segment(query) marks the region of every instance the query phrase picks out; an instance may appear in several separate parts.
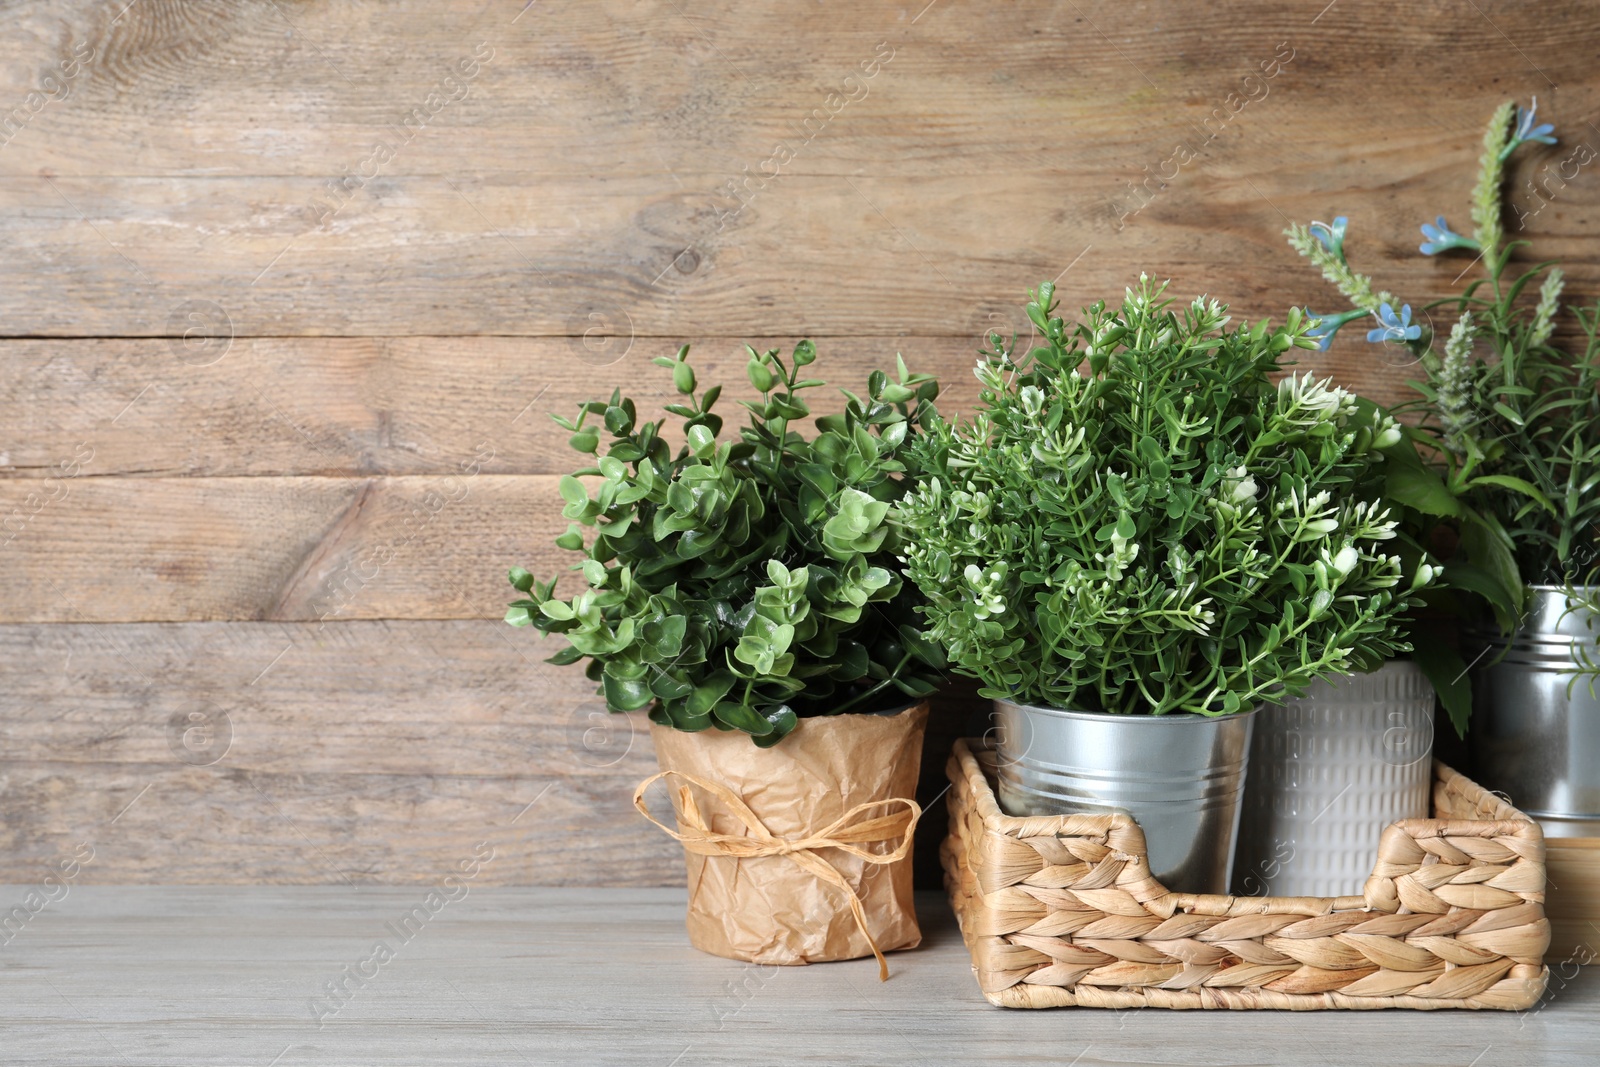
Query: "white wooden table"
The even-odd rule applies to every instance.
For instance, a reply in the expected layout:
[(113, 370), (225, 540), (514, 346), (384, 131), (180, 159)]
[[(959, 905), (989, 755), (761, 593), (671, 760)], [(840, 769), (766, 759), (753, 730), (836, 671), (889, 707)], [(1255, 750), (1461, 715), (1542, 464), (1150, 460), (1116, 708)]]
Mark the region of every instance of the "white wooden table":
[[(704, 1064), (974, 1064), (1351, 1065), (1488, 1067), (1600, 1063), (1600, 979), (1586, 969), (1531, 1013), (1005, 1011), (982, 1001), (942, 896), (924, 896), (925, 946), (891, 956), (892, 978), (879, 985), (872, 960), (798, 968), (764, 968), (703, 956), (688, 947), (681, 927), (682, 890), (474, 888), (428, 913), (425, 889), (330, 887), (73, 887), (68, 894), (0, 934), (0, 1063), (292, 1067), (305, 1064), (623, 1064), (634, 1067)], [(0, 887), (3, 909), (23, 900), (29, 887)], [(402, 940), (393, 929), (417, 905), (420, 911)], [(326, 983), (343, 981), (342, 1004), (328, 998)], [(373, 957), (380, 939), (395, 950), (392, 959)]]

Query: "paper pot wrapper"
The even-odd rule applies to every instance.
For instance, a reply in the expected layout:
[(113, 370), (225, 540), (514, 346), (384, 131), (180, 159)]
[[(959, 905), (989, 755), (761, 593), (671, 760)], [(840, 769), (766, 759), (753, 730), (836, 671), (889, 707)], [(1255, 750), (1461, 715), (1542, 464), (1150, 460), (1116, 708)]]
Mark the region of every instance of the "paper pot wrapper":
[[(723, 786), (737, 796), (775, 837), (794, 842), (819, 833), (859, 804), (915, 796), (928, 706), (923, 702), (894, 715), (847, 714), (802, 719), (791, 734), (771, 749), (757, 748), (744, 732), (704, 731), (689, 734), (653, 723), (651, 729), (660, 768)], [(688, 890), (687, 929), (692, 945), (710, 954), (767, 964), (788, 965), (859, 958), (874, 955), (843, 889), (806, 870), (787, 855), (740, 857), (686, 853)], [(812, 853), (838, 871), (859, 896), (867, 926), (881, 951), (916, 947), (922, 940), (914, 912), (911, 856), (877, 866), (834, 846)], [(714, 794), (674, 776), (666, 778), (682, 833), (686, 827), (679, 787), (688, 789), (702, 821), (713, 833), (744, 836), (751, 832)], [(856, 846), (875, 853), (891, 853), (909, 830), (890, 840)], [(862, 814), (861, 819), (904, 813), (905, 805), (878, 807)]]

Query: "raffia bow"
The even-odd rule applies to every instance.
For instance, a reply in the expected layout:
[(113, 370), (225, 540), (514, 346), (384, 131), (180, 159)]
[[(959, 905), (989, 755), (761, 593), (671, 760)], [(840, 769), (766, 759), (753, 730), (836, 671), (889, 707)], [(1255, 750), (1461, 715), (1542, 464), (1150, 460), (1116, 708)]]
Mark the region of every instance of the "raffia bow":
[[(887, 962), (870, 932), (861, 898), (843, 874), (815, 851), (824, 848), (838, 848), (870, 864), (885, 865), (904, 859), (911, 849), (914, 829), (922, 813), (921, 806), (909, 798), (890, 798), (856, 805), (825, 827), (794, 839), (782, 838), (768, 829), (740, 797), (725, 786), (680, 771), (665, 771), (649, 777), (637, 787), (633, 798), (636, 809), (650, 822), (681, 843), (687, 851), (700, 855), (745, 858), (784, 856), (818, 878), (844, 891), (858, 925), (880, 966), (880, 982), (888, 978)], [(678, 820), (683, 832), (676, 831), (654, 818), (643, 800), (645, 792), (653, 783), (674, 775), (689, 784), (678, 786)], [(718, 799), (749, 832), (744, 835), (723, 834), (712, 831), (687, 785), (695, 785)], [(860, 844), (889, 841), (899, 837), (901, 841), (891, 853), (876, 853), (860, 848)], [(871, 809), (895, 805), (901, 808), (892, 814), (862, 819), (863, 814)]]

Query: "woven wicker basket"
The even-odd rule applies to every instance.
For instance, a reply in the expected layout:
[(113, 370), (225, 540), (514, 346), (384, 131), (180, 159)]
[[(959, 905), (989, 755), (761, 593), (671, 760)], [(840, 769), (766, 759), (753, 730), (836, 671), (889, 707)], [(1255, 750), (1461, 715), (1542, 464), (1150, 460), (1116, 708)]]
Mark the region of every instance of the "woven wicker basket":
[(992, 789), (992, 754), (958, 740), (948, 767), (950, 828), (941, 852), (948, 890), (984, 996), (997, 1006), (1027, 1008), (1071, 1006), (1254, 1009), (1525, 1009), (1537, 1003), (1549, 976), (1542, 959), (1550, 937), (1544, 910), (1544, 841), (1539, 827), (1528, 817), (1442, 764), (1435, 765), (1434, 818), (1392, 823), (1377, 844), (1377, 862), (1362, 896), (1334, 898), (1254, 898), (1170, 893), (1149, 874), (1142, 831), (1126, 814), (1008, 817), (999, 808)]

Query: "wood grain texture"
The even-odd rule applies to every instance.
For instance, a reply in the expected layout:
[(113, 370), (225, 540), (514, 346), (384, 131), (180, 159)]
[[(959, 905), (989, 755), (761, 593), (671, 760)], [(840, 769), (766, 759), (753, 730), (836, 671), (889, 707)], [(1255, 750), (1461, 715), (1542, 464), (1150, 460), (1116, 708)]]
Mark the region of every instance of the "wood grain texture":
[[(789, 968), (761, 967), (699, 954), (686, 944), (682, 890), (507, 889), (471, 883), (358, 984), (349, 978), (380, 942), (397, 945), (389, 926), (425, 899), (422, 887), (71, 887), (67, 897), (41, 910), (0, 952), (7, 1062), (22, 1067), (64, 1063), (261, 1064), (482, 1065), (566, 1063), (601, 1065), (709, 1064), (882, 1065), (1076, 1063), (1081, 1067), (1147, 1064), (1432, 1067), (1439, 1064), (1587, 1066), (1600, 1035), (1600, 994), (1593, 967), (1527, 1015), (1462, 1012), (1345, 1012), (1007, 1011), (987, 1006), (971, 977), (970, 960), (941, 896), (921, 895), (922, 948), (890, 955), (891, 979), (879, 984), (872, 960)], [(324, 983), (345, 981), (338, 1011), (314, 1015), (312, 1006), (329, 1007)], [(0, 903), (24, 900), (28, 885), (0, 886)]]
[[(627, 315), (639, 335), (908, 333), (968, 337), (1026, 286), (1071, 268), (1068, 294), (1115, 295), (1140, 268), (1174, 278), (1178, 292), (1210, 291), (1253, 317), (1332, 297), (1282, 243), (1284, 222), (1350, 212), (1354, 253), (1415, 306), (1448, 291), (1462, 265), (1416, 256), (1417, 223), (1465, 207), (1481, 124), (1501, 97), (1539, 92), (1571, 142), (1592, 139), (1600, 12), (1571, 0), (1522, 19), (1515, 4), (1428, 7), (1397, 21), (1386, 4), (1347, 1), (1322, 14), (1262, 1), (1229, 3), (1196, 35), (1169, 4), (1008, 5), (999, 11), (947, 2), (919, 16), (902, 7), (749, 14), (727, 5), (541, 5), (518, 18), (521, 4), (281, 5), (268, 0), (193, 5), (151, 1), (109, 24), (110, 5), (84, 0), (59, 10), (30, 8), (15, 16), (25, 33), (5, 79), (19, 102), (81, 43), (95, 54), (4, 146), (0, 225), (9, 252), (0, 280), (0, 330), (11, 334), (171, 336), (173, 311), (192, 299), (217, 303), (239, 334), (574, 334), (588, 314)], [(1529, 226), (1541, 256), (1571, 256), (1576, 286), (1596, 289), (1584, 252), (1600, 230), (1600, 187), (1590, 167), (1559, 183)], [(494, 54), (435, 101), (443, 79), (481, 47)], [(1515, 188), (1565, 157), (1560, 147), (1518, 166)], [(1133, 186), (1150, 181), (1148, 206), (1126, 219)], [(1164, 167), (1179, 143), (1195, 142), (1188, 166)], [(1232, 112), (1229, 93), (1256, 96)]]
[(607, 715), (580, 671), (561, 671), (539, 662), (550, 650), (498, 623), (405, 624), (0, 627), (8, 678), (0, 703), (4, 743), (0, 866), (14, 879), (84, 838), (96, 843), (97, 857), (83, 877), (98, 882), (411, 882), (437, 879), (486, 836), (503, 850), (491, 877), (498, 883), (676, 884), (683, 876), (679, 847), (638, 819), (629, 802), (632, 786), (655, 769), (643, 719)]
[[(530, 674), (531, 642), (488, 621), (502, 612), (508, 564), (559, 569), (556, 476), (572, 466), (561, 432), (543, 416), (620, 385), (645, 402), (665, 397), (649, 357), (693, 341), (703, 376), (739, 372), (738, 343), (818, 338), (828, 378), (848, 386), (896, 351), (948, 381), (947, 412), (970, 409), (972, 352), (986, 331), (1023, 332), (1023, 290), (1055, 277), (1067, 310), (1119, 292), (1141, 270), (1231, 302), (1241, 318), (1336, 306), (1334, 296), (1282, 243), (1286, 221), (1349, 214), (1354, 260), (1416, 307), (1459, 290), (1462, 262), (1420, 258), (1415, 226), (1443, 211), (1462, 226), (1481, 124), (1501, 98), (1535, 93), (1564, 142), (1516, 164), (1512, 192), (1537, 256), (1568, 256), (1571, 297), (1600, 293), (1600, 170), (1562, 166), (1582, 144), (1600, 149), (1600, 9), (1580, 1), (1414, 5), (1231, 0), (1197, 16), (1173, 1), (752, 7), (727, 1), (371, 0), (31, 0), (0, 10), (0, 640), (0, 735), (5, 738), (0, 864), (33, 862), (152, 787), (113, 825), (137, 831), (97, 862), (109, 881), (418, 881), (549, 780), (550, 824), (516, 849), (506, 880), (649, 882), (676, 879), (676, 853), (637, 832), (621, 803), (641, 752), (613, 768), (569, 767), (579, 673)], [(237, 698), (242, 750), (211, 767), (162, 756), (162, 723)], [(1411, 370), (1349, 331), (1306, 365), (1384, 401), (1400, 399)], [(955, 699), (942, 737), (983, 725), (971, 697)], [(1164, 170), (1181, 141), (1196, 158)]]
[[(216, 363), (198, 368), (179, 359), (182, 342), (126, 339), (34, 340), (0, 343), (0, 478), (62, 478), (72, 463), (86, 476), (455, 475), (484, 448), (492, 454), (482, 469), (497, 474), (562, 474), (574, 469), (579, 458), (550, 414), (574, 415), (579, 403), (622, 389), (639, 404), (642, 418), (661, 418), (660, 405), (675, 401), (669, 374), (648, 360), (677, 350), (677, 341), (596, 334), (586, 338), (243, 338), (232, 341)], [(839, 338), (822, 342), (814, 373), (859, 393), (869, 373), (903, 355), (911, 369), (938, 374), (943, 388), (939, 408), (953, 418), (972, 412), (978, 387), (971, 371), (982, 338)], [(1313, 371), (1388, 404), (1406, 399), (1415, 370), (1359, 349), (1302, 354), (1299, 372)], [(695, 339), (692, 356), (702, 384), (726, 383), (718, 409), (733, 423), (744, 414), (736, 402), (756, 395), (745, 380), (743, 339)], [(831, 387), (807, 394), (817, 415), (843, 406)], [(751, 338), (751, 345), (788, 354), (795, 338)], [(1026, 338), (1027, 325), (997, 317), (992, 327)]]
[[(481, 838), (501, 849), (488, 884), (680, 884), (684, 874), (680, 847), (639, 818), (629, 802), (634, 785), (657, 769), (644, 716), (610, 715), (581, 670), (542, 663), (556, 644), (497, 622), (479, 621), (0, 626), (0, 880), (24, 880), (82, 839), (95, 843), (96, 857), (82, 878), (100, 883), (414, 883), (439, 878)], [(954, 738), (968, 731), (982, 703), (959, 691), (937, 703), (929, 727), (920, 794), (925, 803), (943, 793), (942, 766)], [(946, 816), (931, 811), (918, 835), (919, 870), (927, 886), (938, 885), (936, 854)]]
[[(81, 469), (88, 475), (454, 475), (483, 448), (492, 453), (483, 470), (500, 474), (562, 474), (577, 468), (580, 458), (550, 414), (574, 417), (581, 401), (607, 398), (616, 387), (635, 399), (642, 419), (661, 419), (661, 405), (677, 401), (669, 371), (650, 365), (651, 358), (676, 352), (678, 341), (594, 334), (586, 338), (480, 338), (237, 339), (214, 364), (198, 367), (183, 363), (166, 340), (17, 341), (0, 347), (8, 372), (0, 382), (0, 423), (8, 440), (0, 460), (0, 477), (61, 477), (60, 462), (93, 449)], [(948, 383), (944, 406), (953, 413), (972, 407), (978, 386), (971, 372), (980, 338), (845, 338), (822, 343), (814, 372), (838, 386), (862, 392), (869, 373), (904, 355), (912, 369), (932, 368)], [(702, 384), (726, 383), (718, 409), (731, 422), (743, 421), (738, 401), (758, 397), (746, 380), (744, 340), (694, 339), (692, 358)], [(840, 395), (831, 387), (806, 394), (819, 415), (843, 407)], [(790, 353), (796, 338), (751, 338), (753, 346)]]
[[(1479, 0), (1479, 13), (1446, 5), (1418, 7), (1402, 21), (1374, 0), (1343, 0), (1332, 8), (1234, 0), (1216, 9), (1200, 34), (1173, 18), (1183, 10), (1161, 0), (1061, 4), (1032, 0), (996, 7), (954, 0), (924, 5), (828, 5), (807, 13), (741, 10), (726, 2), (539, 2), (428, 3), (424, 0), (281, 4), (270, 0), (141, 0), (137, 11), (88, 0), (7, 5), (13, 46), (0, 64), (0, 89), (22, 97), (81, 43), (92, 52), (66, 98), (47, 104), (5, 150), (17, 171), (152, 176), (264, 173), (328, 180), (356, 167), (374, 137), (388, 135), (450, 74), (467, 88), (417, 128), (392, 169), (406, 174), (455, 175), (467, 160), (511, 163), (578, 179), (615, 173), (620, 161), (667, 180), (703, 161), (736, 176), (747, 163), (756, 174), (775, 140), (815, 134), (784, 172), (854, 173), (864, 160), (912, 171), (988, 176), (1000, 159), (1042, 170), (1124, 165), (1123, 144), (1164, 141), (1185, 120), (1198, 121), (1285, 39), (1297, 52), (1283, 74), (1304, 73), (1286, 106), (1327, 116), (1319, 129), (1348, 138), (1360, 109), (1382, 89), (1406, 105), (1382, 116), (1396, 130), (1439, 129), (1514, 78), (1540, 91), (1581, 89), (1600, 35), (1589, 6), (1568, 0), (1546, 4), (1534, 20), (1508, 0)], [(834, 90), (850, 99), (822, 125), (802, 126)], [(469, 78), (458, 70), (481, 43), (493, 52)], [(1330, 141), (1306, 129), (1295, 147), (1332, 152)], [(862, 63), (893, 52), (870, 77)]]
[[(857, 178), (796, 176), (780, 203), (750, 207), (722, 234), (699, 217), (660, 226), (636, 218), (641, 206), (664, 198), (674, 215), (681, 196), (644, 177), (530, 186), (523, 174), (408, 181), (381, 202), (351, 201), (329, 234), (298, 231), (292, 178), (0, 178), (0, 200), (9, 267), (0, 277), (0, 335), (171, 336), (182, 333), (184, 309), (200, 302), (238, 335), (581, 335), (596, 314), (645, 336), (766, 335), (833, 337), (885, 329), (917, 336), (979, 336), (994, 315), (1009, 313), (1027, 287), (1061, 276), (1068, 310), (1120, 293), (1143, 270), (1172, 281), (1175, 295), (1209, 293), (1254, 320), (1306, 302), (1330, 309), (1340, 299), (1283, 243), (1283, 226), (1340, 210), (1361, 211), (1351, 249), (1361, 266), (1417, 307), (1450, 294), (1466, 262), (1415, 255), (1417, 220), (1461, 206), (1473, 177), (1472, 152), (1491, 103), (1442, 138), (1374, 164), (1405, 196), (1305, 188), (1311, 171), (1328, 167), (1320, 158), (1293, 176), (1220, 159), (1190, 186), (1174, 186), (1116, 233), (1108, 200), (1071, 200), (1050, 176), (1008, 169), (983, 179), (979, 198), (969, 177), (868, 174)], [(1568, 260), (1575, 295), (1593, 293), (1600, 275), (1583, 256), (1600, 232), (1600, 182), (1576, 183), (1535, 224), (1566, 218), (1562, 232), (1532, 232), (1538, 255)], [(1121, 192), (1115, 174), (1080, 175), (1083, 185)], [(719, 177), (699, 173), (685, 179), (711, 186)], [(252, 205), (268, 218), (240, 217)], [(1423, 173), (1410, 152), (1429, 159)]]
[(1600, 959), (1600, 838), (1547, 837), (1547, 862), (1549, 885), (1547, 896), (1547, 910), (1551, 925), (1551, 943), (1547, 956), (1552, 972), (1552, 983), (1570, 981), (1572, 969)]
[(32, 479), (0, 480), (0, 514), (13, 517), (7, 532), (8, 589), (0, 610), (0, 621), (84, 622), (424, 618), (499, 618), (515, 593), (505, 581), (506, 568), (518, 562), (546, 577), (566, 572), (574, 558), (552, 544), (565, 527), (554, 476), (457, 475), (453, 477), (79, 478), (51, 483)]

